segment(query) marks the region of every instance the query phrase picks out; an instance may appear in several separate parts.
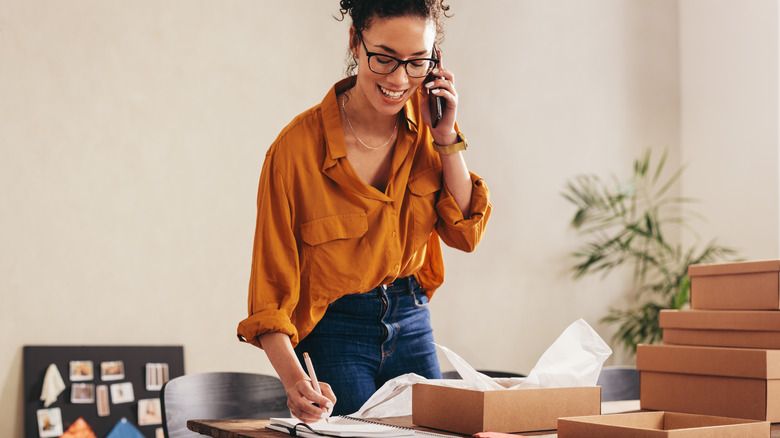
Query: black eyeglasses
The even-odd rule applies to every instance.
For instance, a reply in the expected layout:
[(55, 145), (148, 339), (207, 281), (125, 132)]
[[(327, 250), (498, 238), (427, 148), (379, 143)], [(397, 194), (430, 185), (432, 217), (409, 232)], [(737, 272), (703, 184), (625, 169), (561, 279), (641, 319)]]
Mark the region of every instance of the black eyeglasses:
[(408, 76), (418, 78), (427, 76), (438, 64), (441, 60), (433, 58), (421, 58), (405, 60), (401, 60), (392, 56), (378, 53), (369, 52), (361, 35), (359, 37), (367, 56), (368, 65), (371, 71), (378, 74), (386, 75), (393, 72), (401, 65), (403, 65)]

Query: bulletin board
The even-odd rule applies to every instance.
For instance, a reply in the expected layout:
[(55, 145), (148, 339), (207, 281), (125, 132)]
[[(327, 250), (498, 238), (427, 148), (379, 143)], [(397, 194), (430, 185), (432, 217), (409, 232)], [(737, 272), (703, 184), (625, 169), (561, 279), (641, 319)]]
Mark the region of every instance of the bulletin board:
[[(80, 417), (88, 423), (98, 438), (105, 438), (114, 426), (124, 417), (147, 438), (155, 438), (156, 431), (162, 424), (139, 425), (139, 402), (145, 407), (149, 399), (159, 399), (160, 389), (147, 389), (150, 374), (154, 383), (151, 388), (157, 387), (158, 373), (147, 373), (148, 369), (158, 370), (165, 363), (165, 377), (169, 380), (184, 374), (183, 346), (25, 346), (23, 350), (25, 414), (25, 438), (39, 438), (38, 410), (44, 409), (44, 401), (40, 400), (45, 374), (51, 363), (56, 365), (66, 388), (48, 408), (60, 408), (63, 431)], [(89, 404), (89, 395), (82, 398), (81, 388), (76, 395), (72, 393), (73, 388), (78, 388), (84, 384), (105, 385), (113, 391), (109, 396), (109, 415), (99, 416), (97, 400)], [(71, 376), (71, 370), (76, 363), (93, 363), (93, 376)], [(132, 385), (133, 400), (129, 401), (129, 395), (117, 397), (120, 403), (113, 403), (114, 389), (122, 389)], [(110, 365), (117, 365), (121, 372), (108, 371)], [(73, 396), (82, 403), (72, 403)]]

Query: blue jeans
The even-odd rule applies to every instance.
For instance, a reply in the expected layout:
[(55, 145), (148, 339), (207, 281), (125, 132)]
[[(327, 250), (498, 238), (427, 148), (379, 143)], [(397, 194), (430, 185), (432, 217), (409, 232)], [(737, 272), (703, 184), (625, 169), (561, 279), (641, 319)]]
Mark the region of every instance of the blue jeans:
[(356, 412), (369, 397), (388, 380), (407, 373), (414, 373), (430, 379), (442, 378), (434, 344), (427, 299), (414, 276), (396, 279), (392, 284), (378, 287), (364, 293), (347, 295), (330, 304), (323, 318), (309, 335), (294, 348), (299, 360), (303, 364), (303, 352), (309, 353), (319, 380), (330, 384), (337, 398), (333, 415), (346, 415)]

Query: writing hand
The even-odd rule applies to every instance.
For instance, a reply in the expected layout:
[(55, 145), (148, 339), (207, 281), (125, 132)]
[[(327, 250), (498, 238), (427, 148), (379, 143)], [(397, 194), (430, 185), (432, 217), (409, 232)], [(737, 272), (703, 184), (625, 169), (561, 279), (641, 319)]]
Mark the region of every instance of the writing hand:
[(301, 379), (286, 391), (288, 400), (287, 406), (290, 408), (291, 414), (303, 422), (310, 423), (320, 421), (330, 416), (332, 409), (336, 402), (336, 398), (330, 386), (324, 382), (319, 382), (319, 384), (322, 394), (317, 393), (309, 379)]

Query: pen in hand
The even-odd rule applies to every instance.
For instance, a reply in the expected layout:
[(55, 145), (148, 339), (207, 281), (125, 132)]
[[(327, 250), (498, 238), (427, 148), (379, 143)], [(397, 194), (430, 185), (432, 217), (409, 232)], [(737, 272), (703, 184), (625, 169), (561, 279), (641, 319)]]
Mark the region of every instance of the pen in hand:
[[(306, 365), (307, 371), (311, 380), (312, 385), (315, 391), (320, 395), (322, 395), (322, 392), (314, 370), (314, 368), (309, 355), (307, 352), (303, 352), (303, 357)], [(327, 417), (325, 421), (328, 421)]]

